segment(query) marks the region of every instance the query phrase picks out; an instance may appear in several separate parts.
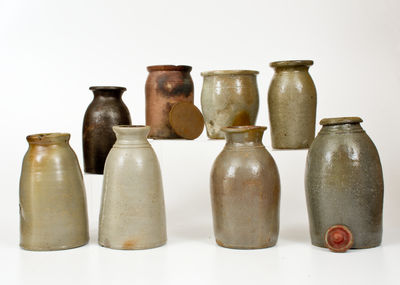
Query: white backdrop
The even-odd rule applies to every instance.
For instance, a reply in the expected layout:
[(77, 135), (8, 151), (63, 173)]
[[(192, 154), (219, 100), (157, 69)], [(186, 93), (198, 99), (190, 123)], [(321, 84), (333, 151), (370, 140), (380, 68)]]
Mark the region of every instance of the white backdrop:
[[(160, 1), (55, 1), (1, 0), (0, 5), (0, 78), (1, 86), (0, 123), (2, 134), (0, 153), (1, 192), (0, 207), (0, 279), (2, 284), (65, 284), (111, 284), (121, 283), (204, 284), (280, 282), (290, 284), (299, 283), (316, 284), (343, 281), (370, 284), (395, 283), (398, 279), (400, 244), (400, 200), (398, 167), (400, 138), (398, 127), (398, 108), (400, 101), (400, 0), (274, 1), (242, 1), (226, 0), (180, 1), (176, 0)], [(351, 251), (345, 254), (335, 254), (310, 246), (303, 182), (306, 151), (271, 151), (280, 169), (282, 190), (280, 239), (276, 247), (262, 250), (246, 251), (219, 248), (214, 244), (209, 193), (209, 173), (213, 162), (225, 142), (207, 140), (205, 133), (196, 141), (152, 141), (161, 163), (167, 211), (167, 221), (169, 240), (166, 246), (154, 250), (128, 252), (105, 249), (97, 246), (97, 220), (102, 177), (85, 175), (90, 215), (91, 243), (87, 246), (72, 250), (47, 253), (28, 252), (19, 249), (18, 185), (22, 158), (27, 149), (26, 135), (41, 132), (71, 132), (71, 143), (82, 164), (81, 130), (84, 111), (92, 99), (89, 85), (120, 85), (128, 88), (123, 98), (131, 112), (134, 124), (145, 124), (144, 86), (147, 75), (146, 66), (156, 64), (184, 64), (193, 66), (192, 76), (195, 84), (195, 104), (200, 107), (201, 71), (220, 69), (259, 69), (260, 108), (257, 125), (268, 125), (267, 90), (273, 71), (268, 65), (272, 60), (311, 59), (316, 63), (309, 69), (318, 91), (317, 120), (334, 116), (361, 116), (365, 121), (362, 125), (376, 144), (383, 164), (385, 184), (384, 235), (383, 246), (374, 249)], [(263, 141), (270, 151), (270, 134), (268, 129)]]

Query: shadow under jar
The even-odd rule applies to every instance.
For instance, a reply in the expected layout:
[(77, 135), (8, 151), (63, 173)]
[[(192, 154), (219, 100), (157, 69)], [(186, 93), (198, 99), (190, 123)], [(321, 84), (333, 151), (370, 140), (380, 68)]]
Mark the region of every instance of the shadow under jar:
[(64, 133), (33, 134), (27, 137), (29, 148), (23, 160), (20, 182), (20, 246), (28, 250), (43, 251), (67, 249), (84, 245), (89, 241), (88, 228), (88, 223), (85, 188), (79, 164), (76, 156), (69, 144), (70, 134)]
[(224, 139), (224, 134), (221, 128), (229, 126), (234, 126), (255, 125), (259, 107), (259, 96), (256, 77), (259, 72), (250, 70), (220, 70), (218, 71), (209, 71), (200, 73), (204, 77), (201, 98), (201, 105), (207, 132), (208, 137), (212, 139)]
[(192, 68), (191, 66), (179, 65), (157, 65), (155, 66), (148, 66), (147, 69), (149, 72), (145, 87), (146, 103), (146, 125), (151, 126), (149, 137), (155, 139), (172, 139), (181, 138), (173, 129), (169, 121), (169, 114), (175, 103), (182, 102), (188, 102), (193, 104), (194, 100), (194, 87), (190, 72)]
[(321, 247), (327, 247), (333, 251), (342, 252), (350, 248), (370, 248), (380, 245), (382, 236), (383, 178), (381, 163), (376, 147), (360, 125), (362, 118), (354, 117), (324, 119), (319, 123), (323, 126), (308, 151), (305, 175), (305, 186), (311, 237), (312, 244)]
[(212, 167), (210, 185), (215, 237), (217, 244), (224, 247), (240, 249), (253, 249), (270, 247), (275, 245), (278, 238), (279, 228), (280, 182), (278, 170), (274, 160), (262, 143), (262, 137), (266, 127), (253, 126), (223, 127), (222, 130), (226, 135), (226, 144), (223, 150), (216, 159)]
[(116, 139), (116, 137), (112, 129), (113, 126), (118, 125), (131, 125), (131, 119), (129, 111), (122, 99), (122, 95), (127, 89), (123, 87), (103, 86), (95, 86), (88, 88), (94, 92), (94, 99), (88, 107), (85, 113), (83, 124), (82, 136), (83, 142), (84, 169), (86, 173), (99, 174), (103, 174), (104, 166), (106, 158)]
[(279, 61), (270, 63), (270, 66), (275, 69), (275, 73), (270, 84), (268, 95), (268, 103), (271, 131), (272, 147), (275, 149), (304, 149), (309, 148), (315, 136), (315, 126), (317, 97), (315, 85), (308, 71), (309, 67), (314, 64), (312, 60), (294, 60), (292, 61)]

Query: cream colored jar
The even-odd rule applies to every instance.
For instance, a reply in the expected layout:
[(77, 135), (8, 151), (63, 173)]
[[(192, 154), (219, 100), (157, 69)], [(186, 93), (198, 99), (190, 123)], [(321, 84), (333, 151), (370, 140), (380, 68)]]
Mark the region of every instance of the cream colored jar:
[(103, 192), (99, 226), (99, 245), (115, 249), (144, 249), (157, 247), (166, 243), (167, 238), (164, 200), (160, 166), (155, 153), (147, 140), (147, 136), (150, 130), (150, 126), (114, 126), (113, 129), (117, 136), (117, 140), (107, 157), (104, 171)]

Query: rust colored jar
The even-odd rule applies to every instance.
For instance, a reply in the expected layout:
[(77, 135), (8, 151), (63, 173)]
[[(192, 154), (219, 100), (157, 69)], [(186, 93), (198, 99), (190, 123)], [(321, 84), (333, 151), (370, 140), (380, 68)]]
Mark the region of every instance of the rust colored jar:
[(305, 185), (311, 237), (312, 244), (321, 247), (326, 247), (337, 252), (342, 252), (350, 248), (370, 248), (380, 245), (382, 236), (383, 184), (382, 168), (376, 147), (360, 125), (362, 120), (357, 117), (323, 119), (320, 123), (323, 127), (312, 144), (308, 153), (305, 177)]
[(84, 169), (86, 173), (99, 174), (103, 174), (104, 166), (106, 158), (109, 152), (116, 140), (116, 137), (112, 129), (113, 126), (120, 125), (131, 125), (131, 119), (129, 111), (127, 107), (122, 100), (122, 95), (127, 89), (123, 87), (101, 86), (97, 86), (95, 87), (90, 87), (94, 94), (94, 99), (88, 107), (84, 117), (82, 134), (83, 138)]
[(239, 126), (237, 127), (225, 127), (221, 129), (226, 134), (226, 145), (215, 161), (211, 173), (211, 196), (215, 236), (217, 244), (224, 247), (242, 249), (254, 249), (274, 246), (278, 240), (279, 224), (280, 182), (278, 170), (274, 160), (262, 143), (262, 137), (266, 127), (252, 126)]
[(192, 79), (190, 73), (192, 67), (183, 65), (158, 65), (156, 66), (148, 66), (147, 69), (149, 72), (145, 87), (146, 101), (146, 125), (150, 126), (151, 128), (149, 135), (150, 138), (161, 139), (169, 139), (180, 138), (172, 128), (169, 122), (169, 113), (173, 105), (178, 102), (188, 102), (193, 103), (194, 99), (194, 88)]

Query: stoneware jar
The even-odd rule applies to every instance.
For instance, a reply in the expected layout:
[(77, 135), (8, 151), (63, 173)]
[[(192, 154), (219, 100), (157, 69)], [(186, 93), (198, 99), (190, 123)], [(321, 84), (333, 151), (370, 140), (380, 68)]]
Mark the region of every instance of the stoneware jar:
[(194, 98), (194, 87), (190, 72), (192, 68), (191, 66), (179, 65), (158, 65), (156, 66), (148, 66), (147, 69), (149, 72), (145, 87), (146, 103), (146, 125), (151, 127), (149, 137), (157, 139), (169, 139), (180, 138), (173, 129), (169, 122), (169, 113), (174, 104), (181, 102), (189, 102), (193, 104)]
[(276, 149), (302, 149), (309, 148), (314, 138), (315, 134), (316, 106), (317, 102), (316, 89), (313, 81), (308, 71), (309, 67), (314, 63), (310, 60), (297, 60), (293, 61), (283, 61), (273, 62), (269, 65), (275, 69), (275, 73), (270, 84), (268, 95), (268, 102), (271, 131), (272, 147)]
[(312, 245), (327, 247), (334, 251), (342, 252), (350, 248), (370, 248), (380, 245), (382, 234), (383, 182), (382, 168), (376, 147), (360, 125), (362, 121), (359, 117), (348, 117), (344, 118), (335, 118), (323, 119), (320, 123), (323, 127), (310, 147), (307, 159), (305, 178), (305, 185)]
[(211, 173), (211, 196), (215, 236), (217, 244), (224, 247), (242, 249), (254, 249), (274, 246), (278, 240), (279, 224), (280, 182), (278, 170), (274, 160), (262, 143), (262, 137), (266, 127), (252, 126), (223, 127), (222, 129), (226, 134), (226, 145), (215, 161)]
[(103, 174), (104, 165), (106, 158), (116, 139), (112, 127), (116, 125), (131, 125), (131, 119), (129, 110), (122, 100), (122, 95), (127, 89), (123, 87), (101, 86), (97, 86), (95, 87), (90, 87), (94, 94), (94, 99), (88, 107), (84, 117), (82, 135), (83, 143), (84, 169), (86, 173), (99, 174)]
[(69, 144), (70, 135), (66, 133), (33, 134), (27, 137), (29, 148), (23, 160), (20, 182), (20, 246), (25, 249), (41, 251), (67, 249), (85, 245), (88, 241), (88, 223), (85, 188), (79, 164), (76, 156)]
[(200, 73), (204, 78), (201, 96), (201, 105), (207, 132), (208, 137), (212, 139), (224, 139), (224, 134), (221, 128), (229, 126), (237, 126), (254, 125), (257, 117), (259, 105), (259, 96), (256, 78), (258, 71), (246, 70), (221, 70), (219, 71), (209, 71)]
[(117, 140), (109, 154), (106, 161), (103, 185), (103, 192), (99, 228), (99, 242), (101, 246), (117, 249), (144, 249), (157, 247), (166, 243), (166, 223), (162, 181), (159, 163), (155, 153), (146, 138), (150, 130), (149, 126), (115, 126), (113, 128), (117, 136)]

